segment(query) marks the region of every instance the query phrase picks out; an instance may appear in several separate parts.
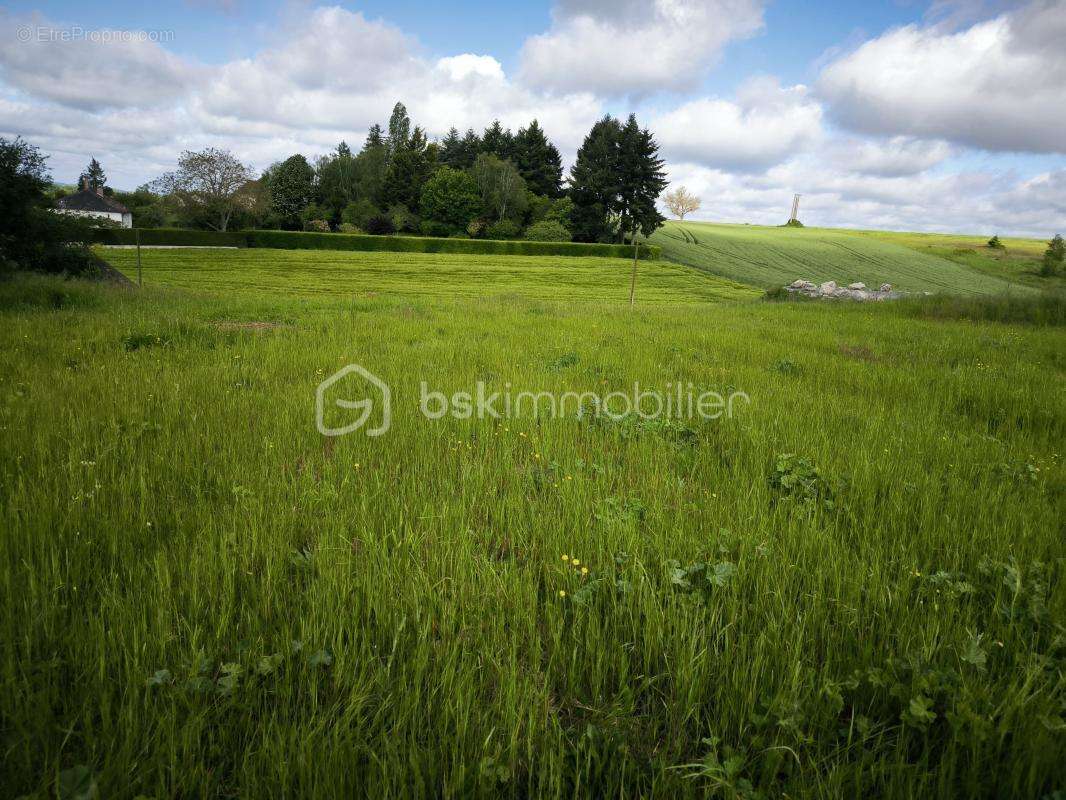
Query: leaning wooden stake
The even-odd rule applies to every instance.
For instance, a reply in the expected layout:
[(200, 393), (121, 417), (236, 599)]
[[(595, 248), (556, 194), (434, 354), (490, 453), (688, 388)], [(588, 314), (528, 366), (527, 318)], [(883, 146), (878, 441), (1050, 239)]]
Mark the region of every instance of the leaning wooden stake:
[(639, 252), (639, 243), (634, 232), (634, 255), (632, 277), (631, 281), (630, 302), (631, 309), (635, 306), (635, 291), (637, 272), (637, 268)]
[(140, 240), (139, 229), (135, 229), (136, 255), (137, 264), (138, 284), (139, 287), (143, 287), (142, 274), (141, 257)]

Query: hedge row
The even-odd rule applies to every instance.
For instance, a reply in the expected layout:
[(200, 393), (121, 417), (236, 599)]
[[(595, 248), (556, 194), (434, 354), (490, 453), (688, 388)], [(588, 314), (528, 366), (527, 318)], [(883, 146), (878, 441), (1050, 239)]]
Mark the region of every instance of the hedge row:
[[(159, 228), (161, 229), (139, 229), (141, 245), (170, 246), (241, 247), (248, 246), (246, 232), (223, 232), (199, 230)], [(95, 228), (93, 232), (93, 238), (96, 243), (108, 245), (136, 245), (137, 230), (118, 228)]]
[[(632, 247), (628, 245), (512, 240), (485, 240), (418, 237), (354, 235), (348, 234), (259, 230), (231, 232), (222, 232), (175, 229), (142, 229), (139, 242), (144, 245), (243, 247), (286, 249), (310, 249), (495, 255), (632, 257)], [(94, 239), (98, 244), (135, 245), (136, 230), (131, 229), (96, 229)], [(657, 259), (661, 257), (661, 248), (644, 244), (641, 248), (641, 258)]]

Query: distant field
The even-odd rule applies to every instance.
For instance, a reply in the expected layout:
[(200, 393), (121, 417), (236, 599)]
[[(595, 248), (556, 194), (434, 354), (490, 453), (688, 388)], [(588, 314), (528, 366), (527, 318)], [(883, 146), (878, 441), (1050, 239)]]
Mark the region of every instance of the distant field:
[(1001, 237), (1002, 248), (988, 248), (988, 236), (882, 231), (852, 231), (851, 235), (897, 244), (915, 251), (951, 261), (984, 274), (1043, 289), (1066, 289), (1066, 276), (1046, 278), (1039, 275), (1042, 257), (1049, 243), (1044, 240)]
[(1026, 287), (959, 263), (888, 240), (885, 236), (838, 230), (789, 228), (669, 222), (650, 239), (662, 247), (665, 258), (735, 281), (758, 287), (781, 286), (799, 278), (820, 282), (828, 280), (844, 283), (859, 281), (875, 287), (886, 282), (901, 290), (914, 292), (923, 291), (978, 295), (1030, 291)]
[[(622, 259), (596, 258), (462, 255), (254, 249), (241, 250), (170, 249), (141, 251), (145, 285), (204, 291), (247, 294), (276, 293), (298, 296), (341, 296), (345, 295), (486, 296), (514, 293), (533, 299), (576, 300), (627, 302), (633, 263)], [(755, 298), (758, 293), (751, 288), (665, 261), (641, 262), (638, 268), (638, 297), (641, 303), (713, 302)], [(136, 277), (136, 253), (130, 249), (101, 248), (99, 252), (108, 262), (132, 278)]]

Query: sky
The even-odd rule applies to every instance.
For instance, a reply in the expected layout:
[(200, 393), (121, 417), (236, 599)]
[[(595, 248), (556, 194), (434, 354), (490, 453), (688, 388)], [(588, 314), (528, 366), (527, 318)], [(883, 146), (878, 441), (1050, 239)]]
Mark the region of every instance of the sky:
[(56, 182), (74, 182), (92, 156), (102, 163), (114, 187), (131, 189), (174, 168), (180, 151), (222, 146), (258, 170), (298, 152), (314, 159), (345, 140), (358, 147), (373, 123), (385, 124), (396, 100), (436, 139), (454, 127), (482, 129), (497, 118), (514, 130), (536, 118), (570, 164), (592, 124), (605, 114), (636, 115), (659, 142), (672, 187), (683, 185), (703, 200), (695, 219), (777, 225), (787, 220), (794, 192), (802, 194), (800, 218), (809, 225), (1050, 237), (1066, 225), (1066, 0), (1015, 3), (992, 0), (899, 0), (820, 3), (756, 0), (529, 0), (430, 3), (402, 0), (343, 3), (180, 0), (170, 3), (0, 2), (0, 137), (23, 137), (46, 152)]

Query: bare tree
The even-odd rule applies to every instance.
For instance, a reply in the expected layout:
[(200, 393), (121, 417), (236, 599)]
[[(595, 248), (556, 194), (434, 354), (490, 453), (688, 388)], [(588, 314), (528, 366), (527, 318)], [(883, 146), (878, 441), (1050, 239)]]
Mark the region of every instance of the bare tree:
[(700, 198), (692, 194), (683, 186), (679, 187), (665, 194), (663, 199), (668, 209), (676, 216), (683, 221), (687, 214), (694, 212), (700, 208)]
[(184, 151), (179, 159), (177, 170), (162, 176), (152, 184), (153, 191), (169, 196), (185, 209), (198, 216), (202, 216), (209, 226), (220, 231), (226, 230), (234, 210), (247, 205), (252, 201), (249, 196), (253, 174), (250, 168), (244, 165), (230, 152), (214, 148), (208, 148), (200, 152)]

